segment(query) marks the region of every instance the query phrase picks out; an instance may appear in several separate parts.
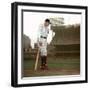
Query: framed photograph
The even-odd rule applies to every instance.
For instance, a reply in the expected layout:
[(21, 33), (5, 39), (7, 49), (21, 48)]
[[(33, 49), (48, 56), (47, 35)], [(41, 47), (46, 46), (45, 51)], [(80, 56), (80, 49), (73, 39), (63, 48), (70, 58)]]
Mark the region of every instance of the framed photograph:
[(81, 83), (87, 83), (88, 79), (87, 74), (87, 10), (87, 6), (83, 6), (63, 5), (50, 4), (36, 3), (15, 2), (11, 4), (11, 33), (12, 31), (11, 41), (12, 45), (11, 46), (12, 52), (11, 63), (11, 85), (14, 87), (29, 86), (50, 85), (60, 84)]

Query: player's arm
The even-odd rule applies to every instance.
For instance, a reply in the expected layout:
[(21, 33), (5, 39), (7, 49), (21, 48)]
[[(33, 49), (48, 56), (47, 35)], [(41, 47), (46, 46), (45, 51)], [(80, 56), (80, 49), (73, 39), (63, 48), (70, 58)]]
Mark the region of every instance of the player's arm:
[(42, 26), (39, 26), (38, 33), (38, 39), (37, 37), (38, 46), (42, 46), (41, 38), (42, 32)]

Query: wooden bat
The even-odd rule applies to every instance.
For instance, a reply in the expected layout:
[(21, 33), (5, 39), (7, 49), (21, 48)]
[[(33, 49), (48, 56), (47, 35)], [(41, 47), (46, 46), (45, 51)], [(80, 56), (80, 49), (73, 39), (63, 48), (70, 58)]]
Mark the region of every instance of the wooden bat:
[(36, 71), (37, 69), (39, 57), (39, 47), (37, 53), (36, 57), (35, 66), (34, 70)]

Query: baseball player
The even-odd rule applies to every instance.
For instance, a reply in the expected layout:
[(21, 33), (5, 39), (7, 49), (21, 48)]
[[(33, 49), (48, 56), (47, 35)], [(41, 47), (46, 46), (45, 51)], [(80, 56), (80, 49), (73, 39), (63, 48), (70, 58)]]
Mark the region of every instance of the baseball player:
[(48, 70), (47, 61), (47, 39), (49, 32), (50, 28), (49, 25), (51, 24), (49, 19), (45, 19), (44, 24), (39, 27), (39, 31), (38, 40), (38, 45), (40, 54), (41, 64), (40, 69), (44, 70)]

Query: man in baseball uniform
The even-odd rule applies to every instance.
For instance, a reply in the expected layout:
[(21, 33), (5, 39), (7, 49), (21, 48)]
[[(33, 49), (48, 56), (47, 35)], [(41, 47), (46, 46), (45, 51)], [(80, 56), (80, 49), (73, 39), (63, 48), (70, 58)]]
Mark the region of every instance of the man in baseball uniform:
[(47, 61), (47, 39), (49, 32), (50, 28), (49, 25), (51, 24), (49, 19), (45, 19), (44, 24), (39, 27), (39, 32), (38, 41), (38, 45), (40, 54), (41, 64), (40, 69), (44, 70), (48, 70)]

